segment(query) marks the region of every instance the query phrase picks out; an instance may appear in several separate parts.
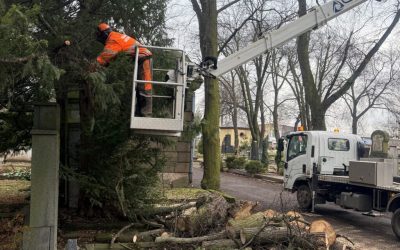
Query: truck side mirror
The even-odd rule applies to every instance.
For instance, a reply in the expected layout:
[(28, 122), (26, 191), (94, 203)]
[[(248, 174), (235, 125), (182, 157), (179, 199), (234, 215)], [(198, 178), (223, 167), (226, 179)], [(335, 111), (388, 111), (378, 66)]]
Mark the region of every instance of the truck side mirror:
[(284, 152), (284, 140), (285, 139), (282, 138), (278, 139), (278, 141), (277, 150), (282, 152), (283, 150)]

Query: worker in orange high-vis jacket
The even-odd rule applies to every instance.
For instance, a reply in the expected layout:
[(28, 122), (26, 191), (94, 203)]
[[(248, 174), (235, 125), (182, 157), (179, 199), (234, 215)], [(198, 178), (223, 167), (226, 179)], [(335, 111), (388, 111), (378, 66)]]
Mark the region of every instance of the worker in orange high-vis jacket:
[[(131, 55), (135, 58), (136, 47), (142, 45), (136, 40), (129, 36), (113, 31), (107, 23), (100, 23), (97, 28), (97, 40), (105, 45), (103, 50), (97, 58), (98, 63), (103, 66), (107, 66), (117, 54), (122, 52)], [(140, 116), (151, 116), (152, 112), (152, 87), (151, 80), (152, 82), (151, 61), (152, 53), (147, 48), (139, 47), (138, 64), (138, 79), (150, 82), (137, 84), (137, 101), (135, 113)]]

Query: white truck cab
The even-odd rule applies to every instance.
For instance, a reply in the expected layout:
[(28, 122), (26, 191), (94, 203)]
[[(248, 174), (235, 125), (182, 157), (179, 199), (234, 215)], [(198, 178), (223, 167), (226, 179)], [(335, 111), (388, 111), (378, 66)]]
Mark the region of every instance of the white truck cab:
[(315, 163), (320, 174), (335, 175), (345, 175), (348, 170), (349, 161), (359, 160), (362, 157), (363, 145), (361, 137), (351, 134), (338, 133), (322, 131), (303, 131), (291, 133), (287, 137), (284, 178), (284, 188), (295, 191), (299, 182), (312, 178), (312, 170)]

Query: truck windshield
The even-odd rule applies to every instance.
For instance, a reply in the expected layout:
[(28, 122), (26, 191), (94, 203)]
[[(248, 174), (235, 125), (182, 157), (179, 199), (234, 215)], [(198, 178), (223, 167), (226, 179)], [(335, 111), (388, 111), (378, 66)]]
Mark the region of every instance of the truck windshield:
[(295, 135), (290, 138), (290, 139), (288, 147), (288, 158), (287, 156), (288, 161), (295, 158), (300, 155), (302, 155), (306, 153), (307, 141), (307, 135)]

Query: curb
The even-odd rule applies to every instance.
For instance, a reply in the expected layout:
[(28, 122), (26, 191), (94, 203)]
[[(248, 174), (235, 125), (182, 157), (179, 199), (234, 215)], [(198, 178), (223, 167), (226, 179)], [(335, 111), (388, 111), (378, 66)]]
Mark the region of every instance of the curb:
[(283, 183), (283, 178), (279, 176), (268, 175), (258, 174), (252, 175), (242, 170), (234, 169), (230, 169), (226, 172), (236, 174), (248, 177), (252, 177), (258, 179), (260, 179), (276, 183)]

